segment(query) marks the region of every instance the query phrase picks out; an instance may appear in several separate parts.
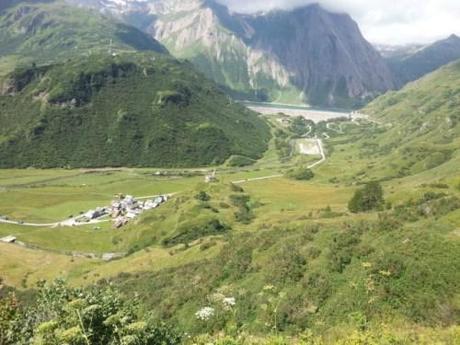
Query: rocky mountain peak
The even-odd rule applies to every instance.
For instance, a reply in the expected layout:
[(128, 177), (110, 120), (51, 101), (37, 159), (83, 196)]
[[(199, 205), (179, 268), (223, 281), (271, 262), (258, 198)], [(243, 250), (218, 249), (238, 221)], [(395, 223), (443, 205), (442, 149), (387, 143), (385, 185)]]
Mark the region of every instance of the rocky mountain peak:
[(300, 7), (293, 10), (279, 10), (249, 15), (230, 12), (228, 8), (212, 0), (68, 0), (78, 2), (99, 1), (100, 8), (115, 12), (137, 27), (146, 31), (166, 46), (174, 56), (191, 60), (203, 72), (230, 91), (242, 97), (257, 98), (266, 100), (306, 102), (331, 106), (348, 106), (358, 103), (394, 87), (392, 74), (379, 54), (363, 37), (357, 25), (348, 14), (331, 12), (316, 4)]

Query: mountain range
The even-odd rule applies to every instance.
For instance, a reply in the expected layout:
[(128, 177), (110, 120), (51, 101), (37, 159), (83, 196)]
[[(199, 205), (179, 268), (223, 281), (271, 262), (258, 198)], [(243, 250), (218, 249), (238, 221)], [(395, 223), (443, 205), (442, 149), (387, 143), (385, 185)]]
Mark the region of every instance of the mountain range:
[(110, 13), (150, 34), (167, 47), (174, 56), (191, 60), (202, 72), (228, 90), (233, 96), (267, 101), (288, 102), (303, 102), (331, 106), (356, 106), (396, 86), (392, 73), (378, 52), (364, 38), (357, 25), (348, 14), (330, 12), (317, 5), (306, 6), (290, 11), (275, 11), (250, 15), (232, 13), (225, 7), (211, 0), (191, 0), (186, 2), (177, 0), (131, 0), (68, 0), (75, 4), (95, 7), (105, 13)]
[(331, 12), (316, 4), (298, 7), (292, 10), (275, 10), (248, 15), (234, 12), (214, 0), (190, 0), (186, 2), (177, 0), (66, 0), (79, 6), (95, 8), (106, 15), (110, 15), (147, 33), (166, 46), (174, 57), (190, 60), (201, 72), (217, 83), (234, 98), (283, 103), (303, 103), (331, 107), (356, 108), (389, 90), (398, 89), (446, 64), (460, 58), (459, 38), (455, 35), (427, 46), (416, 44), (400, 47), (378, 45), (373, 47), (363, 36), (357, 24), (348, 14)]
[[(428, 46), (412, 45), (405, 47), (374, 47), (364, 39), (357, 25), (348, 14), (330, 12), (317, 5), (310, 5), (287, 11), (280, 10), (249, 15), (230, 12), (226, 7), (212, 0), (191, 0), (186, 2), (175, 0), (67, 0), (65, 2), (82, 7), (78, 9), (63, 5), (63, 1), (24, 1), (10, 0), (1, 4), (4, 9), (18, 3), (23, 4), (14, 12), (8, 12), (0, 18), (0, 74), (5, 74), (20, 62), (52, 62), (77, 54), (84, 55), (107, 50), (127, 51), (146, 50), (166, 52), (166, 48), (177, 58), (190, 60), (197, 68), (234, 98), (285, 103), (309, 103), (314, 105), (340, 107), (358, 107), (386, 91), (398, 88), (460, 57), (460, 38), (454, 35)], [(87, 11), (87, 7), (98, 10)]]

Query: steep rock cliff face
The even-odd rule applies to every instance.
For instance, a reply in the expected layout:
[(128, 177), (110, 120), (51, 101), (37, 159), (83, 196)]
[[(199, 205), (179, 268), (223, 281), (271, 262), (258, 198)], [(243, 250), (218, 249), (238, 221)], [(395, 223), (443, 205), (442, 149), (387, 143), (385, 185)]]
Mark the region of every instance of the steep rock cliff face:
[(250, 46), (264, 51), (277, 58), (293, 76), (292, 83), (302, 89), (309, 100), (317, 103), (331, 105), (344, 102), (347, 98), (366, 98), (390, 89), (394, 86), (391, 73), (379, 55), (369, 43), (363, 38), (356, 23), (346, 14), (336, 14), (325, 11), (317, 5), (313, 5), (290, 12), (275, 12), (267, 15), (245, 18), (254, 30), (254, 34), (246, 40)]
[(106, 11), (110, 11), (149, 33), (163, 44), (177, 57), (190, 59), (203, 72), (237, 96), (271, 101), (308, 102), (314, 104), (333, 106), (353, 106), (395, 87), (392, 74), (380, 55), (363, 37), (357, 25), (348, 15), (328, 12), (318, 5), (307, 6), (291, 11), (277, 11), (254, 15), (233, 14), (225, 7), (211, 0), (191, 0), (187, 1), (171, 0), (70, 0), (79, 2), (90, 1)]
[(252, 97), (264, 100), (279, 98), (281, 93), (285, 97), (291, 94), (293, 99), (300, 99), (297, 89), (291, 82), (292, 76), (278, 60), (263, 50), (251, 47), (244, 40), (244, 34), (252, 29), (240, 18), (230, 15), (226, 8), (211, 2), (192, 1), (185, 4), (180, 2), (156, 1), (151, 9), (156, 13), (157, 18), (146, 30), (168, 47), (176, 57), (189, 59), (207, 75), (235, 95), (239, 94), (243, 97)]

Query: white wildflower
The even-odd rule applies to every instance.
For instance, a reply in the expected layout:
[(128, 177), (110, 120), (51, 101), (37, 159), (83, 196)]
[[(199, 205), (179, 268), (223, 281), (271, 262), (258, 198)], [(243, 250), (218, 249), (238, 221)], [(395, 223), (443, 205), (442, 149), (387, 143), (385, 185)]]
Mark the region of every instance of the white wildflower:
[(232, 307), (234, 307), (236, 303), (236, 299), (233, 297), (227, 297), (222, 300), (225, 309), (232, 309)]
[(215, 312), (215, 309), (211, 307), (204, 307), (195, 313), (196, 318), (203, 321), (206, 321), (210, 319), (214, 316)]
[(214, 293), (208, 297), (209, 302), (212, 303), (217, 303), (221, 302), (225, 299), (225, 295), (224, 295), (220, 293)]

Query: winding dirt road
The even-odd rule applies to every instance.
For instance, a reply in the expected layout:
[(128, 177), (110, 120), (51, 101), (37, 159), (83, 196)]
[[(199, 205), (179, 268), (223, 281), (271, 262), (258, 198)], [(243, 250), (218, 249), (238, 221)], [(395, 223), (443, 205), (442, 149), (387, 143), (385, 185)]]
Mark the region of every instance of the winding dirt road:
[[(323, 146), (322, 140), (320, 139), (316, 139), (317, 144), (320, 152), (321, 158), (320, 160), (306, 167), (309, 169), (311, 169), (323, 163), (327, 160)], [(249, 182), (264, 180), (278, 178), (285, 176), (282, 174), (276, 174), (278, 175), (273, 175), (261, 177), (246, 179), (242, 180), (232, 181), (232, 183), (237, 184), (241, 184)]]

